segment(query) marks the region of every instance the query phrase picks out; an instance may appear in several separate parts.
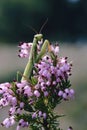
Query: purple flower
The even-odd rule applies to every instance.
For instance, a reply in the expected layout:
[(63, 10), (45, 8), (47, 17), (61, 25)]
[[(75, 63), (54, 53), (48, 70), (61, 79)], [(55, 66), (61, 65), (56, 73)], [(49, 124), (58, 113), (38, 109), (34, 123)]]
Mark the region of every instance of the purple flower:
[(43, 116), (42, 115), (42, 111), (39, 111), (38, 114), (39, 117)]
[(50, 80), (49, 82), (48, 80), (46, 83), (47, 86), (50, 86), (51, 84)]
[(48, 92), (46, 91), (44, 91), (44, 96), (47, 97), (48, 96)]
[(75, 89), (70, 89), (69, 96), (70, 98), (74, 98), (75, 91), (73, 90)]
[(17, 114), (21, 114), (22, 113), (22, 109), (21, 108), (17, 108), (16, 112)]
[(20, 102), (20, 108), (22, 109), (24, 107), (24, 103), (22, 102)]
[(10, 117), (5, 119), (1, 124), (1, 125), (6, 127), (7, 128), (8, 128), (13, 125), (15, 124), (14, 116), (12, 116)]
[(34, 94), (36, 97), (40, 97), (40, 93), (37, 89), (36, 91), (35, 89)]
[(63, 93), (62, 97), (66, 100), (68, 97), (66, 93)]
[(46, 113), (43, 113), (43, 118), (46, 119), (47, 115)]
[(70, 92), (68, 88), (67, 88), (64, 90), (66, 94), (70, 94), (68, 93)]
[[(24, 127), (28, 127), (29, 125), (29, 123), (25, 121), (23, 120), (25, 119), (20, 119), (19, 121), (19, 125), (18, 126)], [(16, 128), (20, 130), (20, 127)]]
[(16, 110), (16, 107), (11, 107), (9, 111), (9, 115), (11, 115), (15, 114)]
[(56, 81), (52, 81), (54, 82), (51, 84), (56, 85)]
[(18, 105), (17, 104), (17, 98), (16, 97), (12, 97), (11, 101), (11, 105), (14, 106)]
[(42, 86), (40, 87), (42, 87), (46, 86), (45, 85), (44, 81), (43, 83), (42, 81), (40, 85)]
[(57, 45), (55, 46), (51, 45), (51, 49), (54, 54), (57, 55), (58, 55), (59, 51), (59, 46)]
[(70, 92), (73, 96), (75, 93), (74, 89), (70, 89)]
[(63, 95), (63, 91), (61, 89), (58, 93), (58, 96), (62, 96)]
[(21, 126), (18, 125), (16, 128), (16, 130), (21, 130)]
[(28, 96), (32, 96), (33, 95), (32, 92), (31, 87), (27, 85), (24, 87), (24, 94)]
[(41, 87), (41, 91), (44, 92), (46, 89), (46, 87)]
[(35, 111), (32, 115), (32, 119), (36, 118), (37, 116), (36, 112)]

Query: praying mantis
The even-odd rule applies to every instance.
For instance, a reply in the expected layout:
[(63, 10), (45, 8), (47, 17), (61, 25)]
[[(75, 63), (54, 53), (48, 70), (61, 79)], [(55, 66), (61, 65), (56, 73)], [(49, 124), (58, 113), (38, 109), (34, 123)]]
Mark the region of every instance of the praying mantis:
[(33, 43), (32, 48), (31, 48), (28, 62), (26, 66), (21, 80), (23, 80), (21, 81), (25, 80), (25, 77), (30, 78), (31, 76), (32, 71), (33, 69), (34, 63), (37, 63), (39, 61), (49, 48), (50, 42), (47, 40), (45, 40), (42, 46), (40, 53), (37, 55), (37, 45), (39, 40), (40, 42), (43, 37), (43, 35), (41, 34), (37, 34), (34, 36)]

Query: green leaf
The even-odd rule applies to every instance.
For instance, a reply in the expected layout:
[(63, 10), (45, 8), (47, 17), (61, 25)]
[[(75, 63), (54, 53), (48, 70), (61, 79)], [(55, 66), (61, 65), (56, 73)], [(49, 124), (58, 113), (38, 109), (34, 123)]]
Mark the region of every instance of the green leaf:
[(36, 77), (31, 77), (31, 81), (32, 85), (36, 85), (38, 81)]
[(27, 103), (24, 105), (24, 109), (25, 111), (34, 112), (33, 108), (32, 107), (32, 106)]

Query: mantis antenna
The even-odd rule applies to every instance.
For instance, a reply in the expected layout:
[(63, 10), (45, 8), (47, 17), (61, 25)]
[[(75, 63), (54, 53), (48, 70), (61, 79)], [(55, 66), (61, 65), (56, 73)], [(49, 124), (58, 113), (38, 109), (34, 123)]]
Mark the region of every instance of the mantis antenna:
[[(41, 34), (41, 32), (48, 21), (48, 17), (43, 24), (40, 29), (39, 34)], [(25, 25), (28, 27), (34, 32), (37, 34), (38, 34), (38, 31), (36, 29), (29, 25)]]
[(34, 32), (37, 34), (38, 34), (37, 30), (31, 26), (29, 25), (24, 25), (29, 28)]
[(38, 33), (35, 28), (34, 28), (31, 26), (28, 27), (35, 32), (37, 35)]
[(39, 33), (40, 34), (42, 30), (48, 21), (48, 18), (47, 18), (41, 27)]

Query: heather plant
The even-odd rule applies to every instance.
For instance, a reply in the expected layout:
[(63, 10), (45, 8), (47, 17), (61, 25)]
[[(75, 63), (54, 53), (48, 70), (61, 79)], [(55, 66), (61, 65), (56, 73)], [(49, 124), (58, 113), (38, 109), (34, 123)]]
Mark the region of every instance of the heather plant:
[[(55, 113), (54, 112), (54, 108), (58, 105), (64, 100), (64, 101), (68, 101), (69, 99), (74, 97), (74, 91), (71, 87), (69, 77), (71, 74), (72, 63), (68, 63), (68, 57), (59, 57), (59, 47), (57, 44), (53, 45), (52, 46), (48, 40), (43, 41), (43, 35), (41, 34), (35, 34), (34, 38), (32, 43), (20, 43), (18, 47), (20, 48), (19, 51), (19, 57), (22, 58), (29, 58), (23, 74), (20, 72), (17, 73), (21, 75), (21, 80), (19, 80), (18, 75), (16, 80), (9, 83), (10, 82), (2, 83), (0, 85), (0, 108), (2, 108), (6, 106), (10, 106), (8, 113), (8, 117), (1, 123), (1, 126), (8, 128), (12, 126), (17, 122), (17, 126), (16, 130), (21, 130), (22, 127), (26, 127), (26, 129), (35, 130), (62, 130), (59, 125), (59, 118), (65, 115), (59, 115)], [(68, 129), (68, 130), (72, 130), (72, 129), (71, 125)]]

